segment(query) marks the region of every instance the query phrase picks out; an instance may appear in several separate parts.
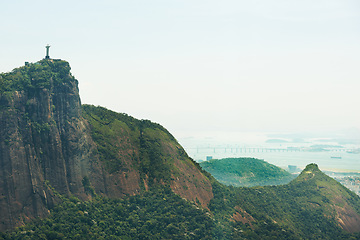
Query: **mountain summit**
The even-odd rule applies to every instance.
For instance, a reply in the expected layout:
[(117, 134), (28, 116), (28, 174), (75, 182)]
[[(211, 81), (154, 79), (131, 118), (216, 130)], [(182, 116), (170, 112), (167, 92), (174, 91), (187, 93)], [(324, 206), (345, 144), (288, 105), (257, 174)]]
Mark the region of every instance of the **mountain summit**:
[(83, 200), (91, 199), (96, 194), (111, 197), (121, 197), (137, 194), (156, 184), (169, 185), (177, 194), (206, 208), (212, 196), (212, 188), (209, 180), (202, 172), (197, 164), (192, 161), (170, 133), (161, 126), (146, 120), (138, 120), (123, 114), (115, 113), (104, 108), (81, 105), (78, 89), (78, 81), (71, 75), (69, 63), (63, 60), (46, 59), (30, 64), (0, 75), (0, 151), (1, 155), (0, 162), (1, 169), (0, 180), (0, 210), (1, 214), (0, 231), (20, 225), (34, 218), (47, 216), (51, 208), (58, 202), (55, 192), (68, 196), (73, 195)]

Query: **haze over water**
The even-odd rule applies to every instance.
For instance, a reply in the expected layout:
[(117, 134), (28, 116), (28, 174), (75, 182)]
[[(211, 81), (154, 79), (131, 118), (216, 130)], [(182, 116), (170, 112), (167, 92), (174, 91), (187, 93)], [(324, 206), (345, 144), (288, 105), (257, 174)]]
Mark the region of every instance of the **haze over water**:
[(316, 137), (316, 135), (306, 134), (274, 134), (254, 132), (222, 133), (218, 132), (211, 134), (217, 137), (209, 137), (198, 135), (195, 137), (188, 137), (180, 138), (179, 141), (183, 146), (188, 154), (196, 161), (203, 161), (210, 156), (216, 159), (231, 157), (252, 157), (262, 159), (279, 167), (286, 168), (290, 165), (294, 165), (301, 169), (310, 163), (317, 163), (321, 170), (342, 171), (353, 171), (360, 172), (360, 137), (358, 138), (353, 134), (338, 134), (332, 137)]
[(309, 131), (323, 129), (360, 128), (359, 94), (360, 36), (360, 0), (326, 0), (312, 1), (270, 0), (246, 1), (242, 0), (172, 1), (155, 0), (123, 1), (110, 0), (102, 1), (40, 1), (2, 1), (0, 12), (1, 39), (0, 50), (0, 72), (7, 72), (27, 61), (36, 62), (44, 57), (46, 44), (51, 45), (49, 57), (68, 61), (72, 68), (72, 73), (79, 81), (79, 87), (82, 103), (98, 105), (142, 119), (149, 119), (164, 126), (176, 137), (184, 131), (274, 131)]

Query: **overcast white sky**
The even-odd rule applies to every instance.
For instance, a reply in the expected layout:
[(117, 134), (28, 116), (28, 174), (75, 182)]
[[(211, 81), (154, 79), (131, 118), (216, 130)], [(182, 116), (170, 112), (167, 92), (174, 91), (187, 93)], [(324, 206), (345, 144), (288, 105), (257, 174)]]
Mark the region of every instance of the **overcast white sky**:
[(118, 112), (124, 112), (135, 117), (149, 119), (165, 126), (178, 138), (197, 132), (232, 131), (323, 131), (360, 127), (360, 1), (354, 0), (259, 0), (255, 1), (227, 0), (131, 0), (77, 1), (13, 0), (0, 2), (0, 72), (7, 72), (27, 61), (35, 62), (45, 57), (45, 44), (51, 44), (50, 57), (70, 61), (73, 75), (78, 79), (82, 102), (106, 107)]

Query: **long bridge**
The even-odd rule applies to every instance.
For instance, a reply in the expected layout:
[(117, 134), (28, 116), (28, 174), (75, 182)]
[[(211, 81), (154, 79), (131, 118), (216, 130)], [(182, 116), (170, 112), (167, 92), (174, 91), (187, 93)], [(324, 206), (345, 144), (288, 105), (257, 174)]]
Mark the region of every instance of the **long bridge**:
[(256, 147), (213, 147), (210, 146), (206, 147), (202, 147), (184, 148), (192, 151), (196, 151), (197, 153), (207, 151), (205, 152), (222, 153), (253, 153), (258, 152), (256, 153), (279, 152), (324, 152), (322, 151), (329, 152), (359, 152), (359, 149), (341, 148), (322, 148), (300, 147), (302, 148), (296, 147), (278, 148)]

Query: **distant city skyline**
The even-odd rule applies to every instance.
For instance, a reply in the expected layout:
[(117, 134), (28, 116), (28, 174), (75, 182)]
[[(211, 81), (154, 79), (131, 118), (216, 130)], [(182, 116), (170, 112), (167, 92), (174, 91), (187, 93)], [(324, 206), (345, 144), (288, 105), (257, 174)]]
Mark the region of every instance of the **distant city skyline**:
[(267, 1), (240, 1), (230, 0), (220, 1), (143, 1), (67, 1), (40, 1), (6, 1), (1, 4), (0, 15), (2, 36), (0, 40), (0, 72), (7, 72), (28, 62), (35, 62), (45, 57), (45, 45), (51, 45), (50, 58), (63, 59), (71, 64), (73, 75), (78, 79), (82, 103), (100, 105), (118, 112), (124, 112), (137, 118), (149, 119), (162, 125), (178, 138), (197, 133), (205, 135), (220, 132), (262, 131), (271, 132), (314, 132), (337, 131), (354, 128), (360, 129), (360, 43), (360, 2), (347, 0), (295, 1), (291, 0)]

